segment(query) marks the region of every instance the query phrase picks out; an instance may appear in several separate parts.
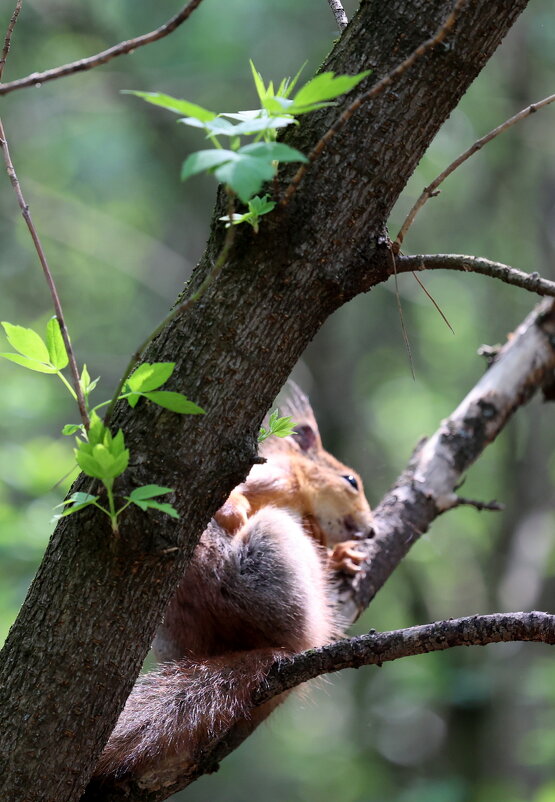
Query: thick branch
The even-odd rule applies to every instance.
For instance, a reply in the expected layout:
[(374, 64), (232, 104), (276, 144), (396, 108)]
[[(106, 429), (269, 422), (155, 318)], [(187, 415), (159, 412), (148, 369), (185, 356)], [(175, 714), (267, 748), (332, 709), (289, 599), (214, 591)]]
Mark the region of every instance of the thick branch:
[(555, 367), (555, 302), (545, 300), (531, 313), (499, 352), (492, 365), (454, 411), (431, 437), (418, 447), (410, 464), (375, 511), (376, 535), (366, 546), (369, 557), (365, 569), (342, 594), (346, 621), (352, 621), (368, 604), (419, 537), (426, 532), (433, 520), (444, 511), (458, 505), (456, 490), (464, 474), (500, 432), (517, 409), (528, 401), (550, 378)]
[(397, 273), (417, 271), (443, 269), (477, 273), (495, 278), (505, 283), (522, 288), (542, 296), (555, 297), (555, 282), (542, 278), (537, 272), (527, 273), (507, 265), (479, 257), (456, 254), (438, 254), (408, 255), (399, 254), (395, 259), (396, 263)]
[(5, 95), (16, 90), (38, 85), (69, 75), (89, 70), (106, 63), (116, 57), (131, 53), (138, 48), (159, 40), (169, 35), (185, 21), (200, 4), (203, 0), (191, 0), (186, 6), (163, 25), (153, 31), (125, 41), (92, 56), (41, 72), (36, 72), (22, 78), (9, 82), (0, 85), (0, 95)]
[(274, 664), (265, 681), (264, 685), (255, 696), (255, 704), (259, 705), (278, 695), (307, 681), (327, 673), (370, 665), (376, 665), (406, 657), (462, 646), (483, 646), (494, 643), (521, 641), (540, 642), (555, 645), (555, 615), (534, 611), (466, 617), (382, 633), (375, 633), (340, 641), (333, 644), (296, 655)]

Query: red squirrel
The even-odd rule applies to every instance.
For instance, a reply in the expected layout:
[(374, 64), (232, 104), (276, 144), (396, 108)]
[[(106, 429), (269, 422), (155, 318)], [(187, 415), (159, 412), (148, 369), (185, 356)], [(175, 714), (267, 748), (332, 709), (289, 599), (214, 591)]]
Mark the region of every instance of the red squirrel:
[(363, 557), (356, 549), (356, 539), (371, 535), (372, 517), (359, 475), (324, 451), (314, 416), (306, 396), (293, 385), (284, 411), (295, 421), (295, 434), (282, 439), (271, 437), (259, 449), (266, 462), (253, 467), (244, 483), (236, 487), (203, 534), (176, 593), (169, 604), (153, 645), (160, 667), (138, 680), (94, 772), (96, 776), (148, 773), (170, 767), (174, 760), (187, 756), (193, 759), (200, 749), (219, 737), (228, 727), (245, 719), (255, 726), (266, 717), (285, 695), (254, 709), (249, 700), (271, 664), (278, 658), (328, 643), (341, 633), (331, 605), (330, 586), (334, 571), (356, 572)]

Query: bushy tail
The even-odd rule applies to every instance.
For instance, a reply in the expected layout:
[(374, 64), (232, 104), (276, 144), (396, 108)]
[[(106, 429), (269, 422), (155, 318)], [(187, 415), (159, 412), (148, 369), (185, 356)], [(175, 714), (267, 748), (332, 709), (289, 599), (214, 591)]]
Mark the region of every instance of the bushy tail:
[(260, 649), (199, 661), (189, 659), (163, 664), (156, 670), (139, 679), (130, 696), (95, 770), (95, 776), (121, 776), (127, 773), (135, 773), (162, 765), (169, 759), (180, 756), (193, 758), (200, 747), (205, 747), (235, 723), (244, 720), (251, 721), (255, 726), (266, 717), (277, 702), (252, 709), (251, 703), (252, 693), (260, 686), (269, 667), (274, 660), (284, 655), (283, 651), (272, 649)]

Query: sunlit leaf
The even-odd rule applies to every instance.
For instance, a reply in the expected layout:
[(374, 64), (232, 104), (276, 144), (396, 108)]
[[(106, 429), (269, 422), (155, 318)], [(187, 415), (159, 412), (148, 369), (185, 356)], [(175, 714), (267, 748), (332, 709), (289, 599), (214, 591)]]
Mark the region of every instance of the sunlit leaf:
[(47, 323), (46, 332), (46, 342), (48, 353), (50, 363), (60, 370), (68, 365), (69, 360), (65, 345), (62, 336), (59, 322), (56, 317), (52, 317)]

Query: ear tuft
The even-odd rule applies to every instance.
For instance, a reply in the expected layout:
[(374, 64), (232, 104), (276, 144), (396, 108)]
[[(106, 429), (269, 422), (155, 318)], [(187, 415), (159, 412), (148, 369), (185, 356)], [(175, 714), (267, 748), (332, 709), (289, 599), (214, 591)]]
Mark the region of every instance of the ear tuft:
[(294, 429), (295, 434), (292, 437), (293, 442), (304, 452), (308, 451), (318, 446), (318, 437), (317, 433), (308, 423), (298, 425)]

